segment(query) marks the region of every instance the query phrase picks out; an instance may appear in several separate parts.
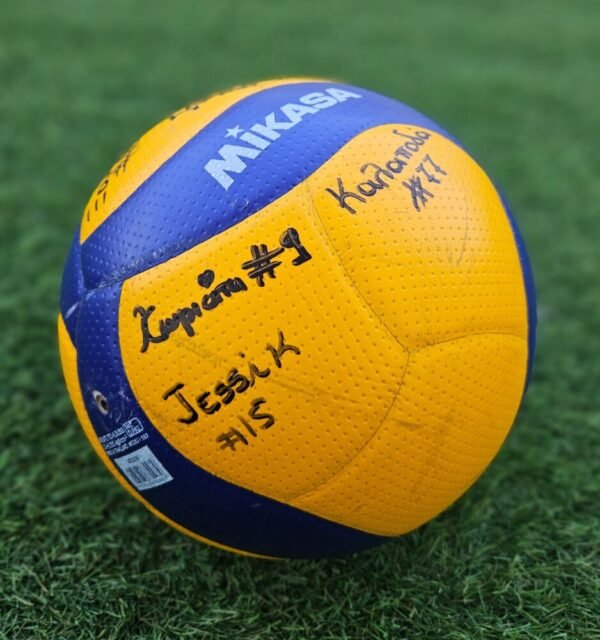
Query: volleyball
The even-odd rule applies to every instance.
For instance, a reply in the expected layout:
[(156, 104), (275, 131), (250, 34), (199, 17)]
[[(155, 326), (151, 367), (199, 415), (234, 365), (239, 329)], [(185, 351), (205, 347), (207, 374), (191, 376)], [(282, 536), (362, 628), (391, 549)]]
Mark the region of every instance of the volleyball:
[(296, 78), (263, 82), (218, 94), (174, 112), (144, 135), (119, 158), (92, 193), (69, 251), (63, 277), (58, 324), (60, 353), (67, 388), (86, 437), (115, 478), (153, 513), (191, 537), (231, 551), (268, 558), (319, 558), (357, 552), (418, 528), (451, 505), (474, 483), (494, 458), (513, 424), (528, 381), (535, 345), (535, 292), (525, 246), (506, 201), (487, 174), (458, 141), (427, 117), (394, 99), (336, 81)]

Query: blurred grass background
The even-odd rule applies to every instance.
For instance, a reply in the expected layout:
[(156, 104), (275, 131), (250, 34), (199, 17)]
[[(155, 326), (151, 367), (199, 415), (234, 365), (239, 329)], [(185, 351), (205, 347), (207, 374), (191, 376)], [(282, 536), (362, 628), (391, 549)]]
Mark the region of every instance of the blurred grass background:
[[(134, 638), (379, 639), (600, 638), (600, 564), (599, 258), (600, 4), (595, 0), (468, 1), (407, 3), (396, 0), (297, 2), (57, 0), (0, 3), (0, 638)], [(146, 129), (176, 108), (216, 90), (262, 78), (297, 74), (329, 76), (362, 85), (405, 101), (435, 119), (465, 143), (508, 194), (529, 247), (538, 287), (540, 322), (537, 360), (529, 393), (512, 435), (488, 473), (456, 506), (415, 533), (357, 557), (335, 561), (266, 563), (228, 555), (182, 537), (134, 503), (104, 470), (80, 432), (63, 385), (56, 349), (55, 320), (62, 262), (89, 193), (112, 162)]]

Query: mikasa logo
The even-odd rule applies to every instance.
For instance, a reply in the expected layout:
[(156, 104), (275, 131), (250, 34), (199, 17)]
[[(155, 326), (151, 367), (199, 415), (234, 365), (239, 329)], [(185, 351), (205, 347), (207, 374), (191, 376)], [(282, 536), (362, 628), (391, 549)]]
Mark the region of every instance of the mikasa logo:
[(247, 144), (224, 144), (218, 151), (220, 158), (208, 160), (204, 168), (226, 191), (233, 183), (235, 178), (229, 174), (241, 174), (247, 167), (246, 159), (256, 159), (261, 152), (282, 136), (284, 132), (293, 128), (307, 116), (316, 114), (320, 111), (334, 106), (349, 99), (358, 99), (362, 97), (360, 94), (337, 88), (332, 87), (320, 92), (311, 92), (300, 97), (297, 103), (288, 103), (282, 106), (277, 113), (271, 112), (263, 120), (244, 129), (237, 125), (233, 128), (227, 130), (225, 138), (234, 138)]

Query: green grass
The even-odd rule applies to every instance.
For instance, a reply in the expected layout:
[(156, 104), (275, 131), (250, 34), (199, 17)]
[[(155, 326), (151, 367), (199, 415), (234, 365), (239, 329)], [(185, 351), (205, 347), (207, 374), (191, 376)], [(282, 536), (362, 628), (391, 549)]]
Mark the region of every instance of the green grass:
[[(506, 2), (386, 1), (304, 2), (156, 2), (57, 0), (50, 2), (2, 2), (0, 10), (0, 638), (51, 638), (380, 639), (600, 638), (600, 413), (597, 402), (600, 377), (599, 251), (598, 246), (600, 91), (600, 5), (597, 0)], [(119, 153), (164, 114), (213, 91), (260, 78), (295, 74), (333, 76), (395, 96), (437, 119), (465, 143), (506, 190), (528, 243), (538, 285), (540, 321), (537, 361), (529, 394), (509, 441), (484, 478), (453, 508), (416, 532), (363, 555), (335, 561), (269, 563), (232, 556), (195, 543), (161, 523), (133, 501), (106, 472), (81, 434), (63, 385), (56, 349), (55, 318), (62, 262), (89, 192)]]

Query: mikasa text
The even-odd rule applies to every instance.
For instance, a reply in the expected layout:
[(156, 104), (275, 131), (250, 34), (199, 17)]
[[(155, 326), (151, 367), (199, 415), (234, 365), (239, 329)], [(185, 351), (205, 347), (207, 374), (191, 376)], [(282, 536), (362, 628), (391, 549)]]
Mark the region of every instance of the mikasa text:
[(283, 135), (287, 131), (299, 124), (305, 117), (314, 115), (325, 109), (333, 107), (350, 99), (361, 99), (361, 94), (338, 88), (332, 87), (326, 89), (322, 92), (311, 92), (300, 97), (297, 102), (284, 104), (278, 111), (267, 114), (262, 120), (243, 129), (238, 125), (232, 129), (228, 129), (225, 137), (232, 137), (247, 144), (224, 144), (218, 151), (219, 158), (214, 158), (208, 161), (204, 168), (219, 184), (225, 190), (229, 189), (234, 182), (235, 177), (229, 174), (241, 174), (247, 167), (246, 160), (255, 160), (266, 149)]

